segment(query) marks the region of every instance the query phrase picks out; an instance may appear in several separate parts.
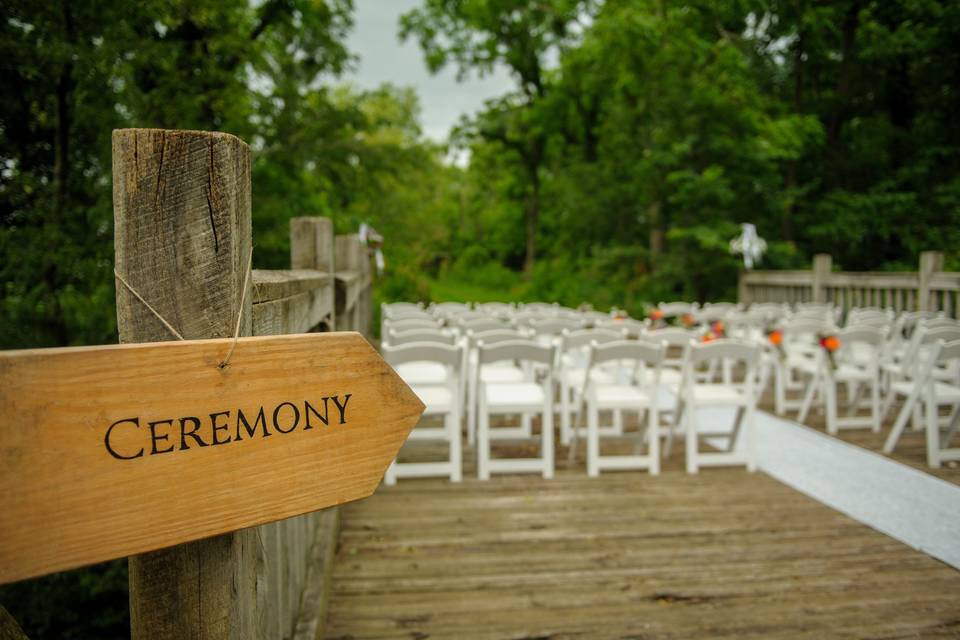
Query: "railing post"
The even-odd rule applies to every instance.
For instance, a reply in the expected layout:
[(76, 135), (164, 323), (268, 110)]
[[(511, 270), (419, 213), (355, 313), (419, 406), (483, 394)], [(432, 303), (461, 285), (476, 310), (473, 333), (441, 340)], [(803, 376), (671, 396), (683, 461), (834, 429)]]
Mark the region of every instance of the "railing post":
[[(335, 264), (337, 272), (347, 271), (359, 273), (360, 269), (357, 247), (360, 244), (358, 234), (348, 234), (346, 235), (336, 235), (335, 240)], [(343, 314), (342, 319), (338, 321), (337, 330), (360, 331), (357, 301), (352, 301), (353, 305), (347, 304), (351, 302), (349, 298), (350, 288), (343, 289), (343, 298), (338, 293), (337, 310), (338, 315)]]
[(372, 320), (372, 275), (370, 255), (367, 246), (358, 239), (354, 249), (356, 253), (356, 263), (362, 275), (361, 291), (358, 296), (357, 303), (358, 324), (357, 329), (369, 342), (372, 338), (371, 328)]
[[(128, 129), (113, 132), (113, 193), (115, 224), (115, 263), (118, 274), (157, 312), (153, 312), (118, 280), (116, 294), (119, 333), (121, 343), (175, 340), (158, 316), (162, 317), (187, 339), (232, 337), (244, 299), (240, 335), (251, 334), (251, 295), (242, 295), (251, 248), (250, 150), (244, 142), (228, 134), (191, 131)], [(258, 530), (250, 528), (129, 558), (131, 635), (134, 640), (199, 638), (214, 640), (256, 637)], [(149, 513), (151, 501), (163, 497), (144, 495), (144, 511)], [(171, 487), (168, 499), (175, 499), (176, 487)]]
[(746, 306), (751, 303), (749, 292), (749, 288), (747, 285), (747, 271), (740, 271), (738, 276), (737, 299), (739, 304)]
[[(291, 269), (309, 269), (323, 271), (329, 274), (331, 287), (334, 287), (335, 260), (333, 223), (330, 219), (320, 217), (294, 217), (290, 223)], [(336, 305), (334, 304), (330, 319), (330, 325), (331, 330), (335, 327), (336, 319)]]
[(816, 254), (813, 259), (812, 272), (812, 302), (817, 303), (821, 303), (826, 302), (826, 288), (832, 268), (832, 256), (829, 254)]
[(932, 308), (934, 300), (930, 290), (930, 284), (933, 273), (938, 272), (943, 270), (944, 262), (944, 256), (942, 252), (936, 251), (924, 251), (920, 255), (918, 278), (919, 282), (918, 289), (918, 311), (936, 311)]

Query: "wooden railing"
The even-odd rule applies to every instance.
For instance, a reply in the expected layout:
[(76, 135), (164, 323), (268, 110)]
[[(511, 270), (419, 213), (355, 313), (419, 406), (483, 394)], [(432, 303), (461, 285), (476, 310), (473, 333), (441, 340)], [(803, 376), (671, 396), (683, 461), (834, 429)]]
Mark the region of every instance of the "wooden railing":
[[(298, 217), (291, 222), (291, 269), (275, 271), (253, 270), (247, 278), (252, 246), (251, 221), (250, 149), (241, 141), (229, 135), (190, 131), (127, 130), (114, 133), (116, 265), (151, 307), (147, 307), (123, 287), (117, 287), (118, 324), (122, 342), (154, 342), (174, 339), (159, 318), (172, 318), (185, 339), (222, 338), (234, 335), (268, 335), (351, 329), (370, 337), (372, 298), (370, 260), (357, 235), (335, 236), (330, 219)], [(316, 638), (322, 631), (327, 584), (339, 527), (339, 512), (334, 508), (130, 557), (131, 638), (206, 638), (214, 640), (233, 638)]]
[[(356, 234), (334, 236), (332, 220), (318, 217), (301, 217), (290, 220), (291, 270), (256, 270), (252, 272), (253, 316), (253, 336), (337, 330), (359, 331), (370, 340), (371, 314), (371, 271), (367, 251)], [(328, 596), (327, 588), (339, 531), (339, 507), (329, 509), (264, 525), (256, 529), (260, 539), (261, 556), (258, 560), (257, 580), (265, 589), (258, 589), (259, 637), (294, 638), (298, 640), (312, 640), (321, 637)]]
[(919, 271), (913, 272), (832, 272), (832, 257), (825, 254), (815, 255), (811, 271), (749, 271), (741, 274), (738, 287), (738, 298), (741, 303), (766, 302), (800, 303), (807, 302), (831, 302), (842, 308), (870, 306), (889, 308), (899, 311), (941, 311), (952, 317), (957, 317), (960, 312), (960, 273), (943, 271), (943, 254), (939, 252), (923, 252), (920, 258)]

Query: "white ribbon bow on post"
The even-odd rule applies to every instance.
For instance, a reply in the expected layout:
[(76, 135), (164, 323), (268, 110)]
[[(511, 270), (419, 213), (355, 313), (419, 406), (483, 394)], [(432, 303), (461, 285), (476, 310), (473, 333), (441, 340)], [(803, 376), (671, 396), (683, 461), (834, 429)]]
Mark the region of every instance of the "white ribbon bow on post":
[(360, 225), (359, 234), (359, 238), (360, 242), (367, 246), (369, 250), (373, 251), (374, 258), (378, 276), (382, 276), (385, 266), (385, 261), (382, 251), (383, 237), (371, 226), (365, 222)]
[(741, 226), (742, 231), (741, 235), (730, 241), (730, 252), (736, 254), (742, 254), (745, 268), (748, 270), (752, 269), (755, 263), (759, 262), (767, 247), (766, 241), (758, 235), (754, 224), (750, 223), (742, 223)]

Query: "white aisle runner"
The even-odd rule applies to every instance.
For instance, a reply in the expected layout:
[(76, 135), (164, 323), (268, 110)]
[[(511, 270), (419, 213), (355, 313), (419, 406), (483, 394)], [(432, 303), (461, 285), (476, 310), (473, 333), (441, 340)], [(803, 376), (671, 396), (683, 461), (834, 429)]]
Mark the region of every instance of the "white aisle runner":
[[(960, 569), (960, 487), (868, 450), (852, 445), (799, 424), (762, 412), (757, 412), (759, 468), (783, 483), (873, 528)], [(699, 424), (709, 427), (732, 422), (732, 412), (720, 410), (701, 410)]]

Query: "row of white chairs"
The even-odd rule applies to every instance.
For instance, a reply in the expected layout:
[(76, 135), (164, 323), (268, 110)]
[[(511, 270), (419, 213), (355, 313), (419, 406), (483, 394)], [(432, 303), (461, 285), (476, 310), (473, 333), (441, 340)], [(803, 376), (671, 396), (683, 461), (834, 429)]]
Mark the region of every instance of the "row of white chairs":
[[(601, 328), (563, 332), (557, 341), (538, 343), (533, 335), (505, 330), (469, 334), (461, 340), (415, 341), (383, 346), (384, 356), (425, 402), (428, 416), (443, 416), (443, 428), (416, 427), (411, 440), (433, 439), (449, 444), (449, 461), (442, 463), (394, 462), (385, 479), (391, 484), (401, 477), (444, 474), (454, 481), (461, 479), (460, 419), (466, 412), (467, 440), (477, 445), (477, 474), (482, 480), (500, 472), (538, 472), (549, 479), (554, 469), (554, 414), (560, 410), (560, 440), (569, 445), (585, 435), (588, 475), (595, 476), (603, 470), (635, 468), (659, 473), (662, 439), (667, 442), (666, 453), (675, 434), (683, 434), (687, 442), (687, 470), (694, 474), (702, 465), (743, 464), (752, 469), (756, 463), (747, 434), (744, 446), (738, 446), (741, 430), (749, 435), (756, 398), (754, 380), (759, 348), (729, 340), (697, 345), (690, 331), (671, 329), (647, 332), (641, 340), (626, 340), (626, 334)], [(731, 406), (740, 408), (725, 449), (720, 453), (702, 449), (695, 409), (702, 406)], [(745, 365), (741, 384), (709, 384), (696, 374), (704, 362), (738, 359)], [(495, 458), (493, 445), (502, 441), (539, 439), (539, 455), (526, 458)], [(632, 454), (606, 455), (601, 448), (602, 439), (632, 437)], [(519, 424), (512, 427), (492, 426), (491, 416), (520, 415)], [(624, 415), (636, 413), (639, 432), (626, 434)], [(667, 356), (672, 345), (684, 351), (683, 357)], [(600, 424), (601, 413), (611, 413), (610, 424)], [(534, 435), (534, 418), (540, 419), (539, 435)], [(586, 433), (580, 435), (581, 421), (585, 422)]]
[[(902, 399), (902, 406), (883, 450), (892, 452), (910, 418), (918, 429), (924, 425), (922, 406), (949, 406), (960, 394), (957, 378), (958, 364), (948, 362), (951, 349), (940, 350), (940, 345), (960, 338), (958, 322), (930, 313), (897, 314), (885, 309), (852, 309), (843, 315), (830, 305), (753, 305), (747, 309), (726, 303), (700, 306), (700, 322), (721, 320), (728, 336), (761, 348), (754, 384), (758, 395), (772, 378), (776, 412), (797, 411), (801, 423), (815, 407), (825, 413), (828, 433), (836, 434), (839, 429), (868, 427), (877, 432), (894, 403)], [(579, 404), (589, 399), (582, 394), (586, 384), (583, 367), (559, 367), (580, 349), (582, 365), (586, 344), (597, 339), (636, 338), (652, 333), (671, 348), (663, 373), (665, 386), (679, 391), (683, 348), (697, 332), (678, 328), (652, 330), (650, 321), (560, 308), (556, 305), (539, 305), (534, 309), (495, 304), (473, 308), (456, 304), (415, 311), (424, 322), (417, 332), (401, 325), (388, 328), (384, 343), (395, 345), (426, 340), (465, 345), (464, 354), (472, 354), (485, 332), (491, 340), (536, 339), (541, 345), (558, 344), (551, 376), (559, 392), (560, 438), (565, 445), (570, 443)], [(951, 415), (940, 421), (937, 410), (925, 414), (938, 425), (937, 433), (928, 433), (928, 462), (933, 466), (958, 457), (949, 445), (957, 429), (957, 401)], [(466, 403), (468, 441), (474, 443), (477, 417), (476, 355), (467, 363), (465, 359), (459, 387)], [(501, 366), (495, 371), (483, 373), (481, 381), (508, 385), (520, 382), (529, 372)], [(732, 369), (730, 359), (718, 359), (696, 375), (702, 385), (722, 373), (722, 384), (729, 385)], [(660, 303), (662, 315), (692, 313), (697, 307), (684, 303)], [(817, 344), (822, 335), (837, 337), (841, 348), (831, 357)], [(839, 415), (837, 385), (847, 387), (847, 415)], [(393, 309), (383, 315), (389, 322), (401, 322), (406, 314)], [(613, 433), (622, 428), (622, 409), (613, 409)], [(771, 326), (780, 334), (780, 346), (770, 344)], [(581, 327), (587, 325), (597, 327), (592, 338)], [(529, 416), (525, 416), (522, 434), (529, 435)], [(510, 323), (522, 311), (525, 323)], [(841, 329), (835, 321), (843, 316), (847, 325)], [(672, 432), (667, 432), (666, 452), (670, 447)], [(932, 401), (926, 397), (927, 390), (936, 392)], [(567, 344), (557, 339), (562, 332)]]

